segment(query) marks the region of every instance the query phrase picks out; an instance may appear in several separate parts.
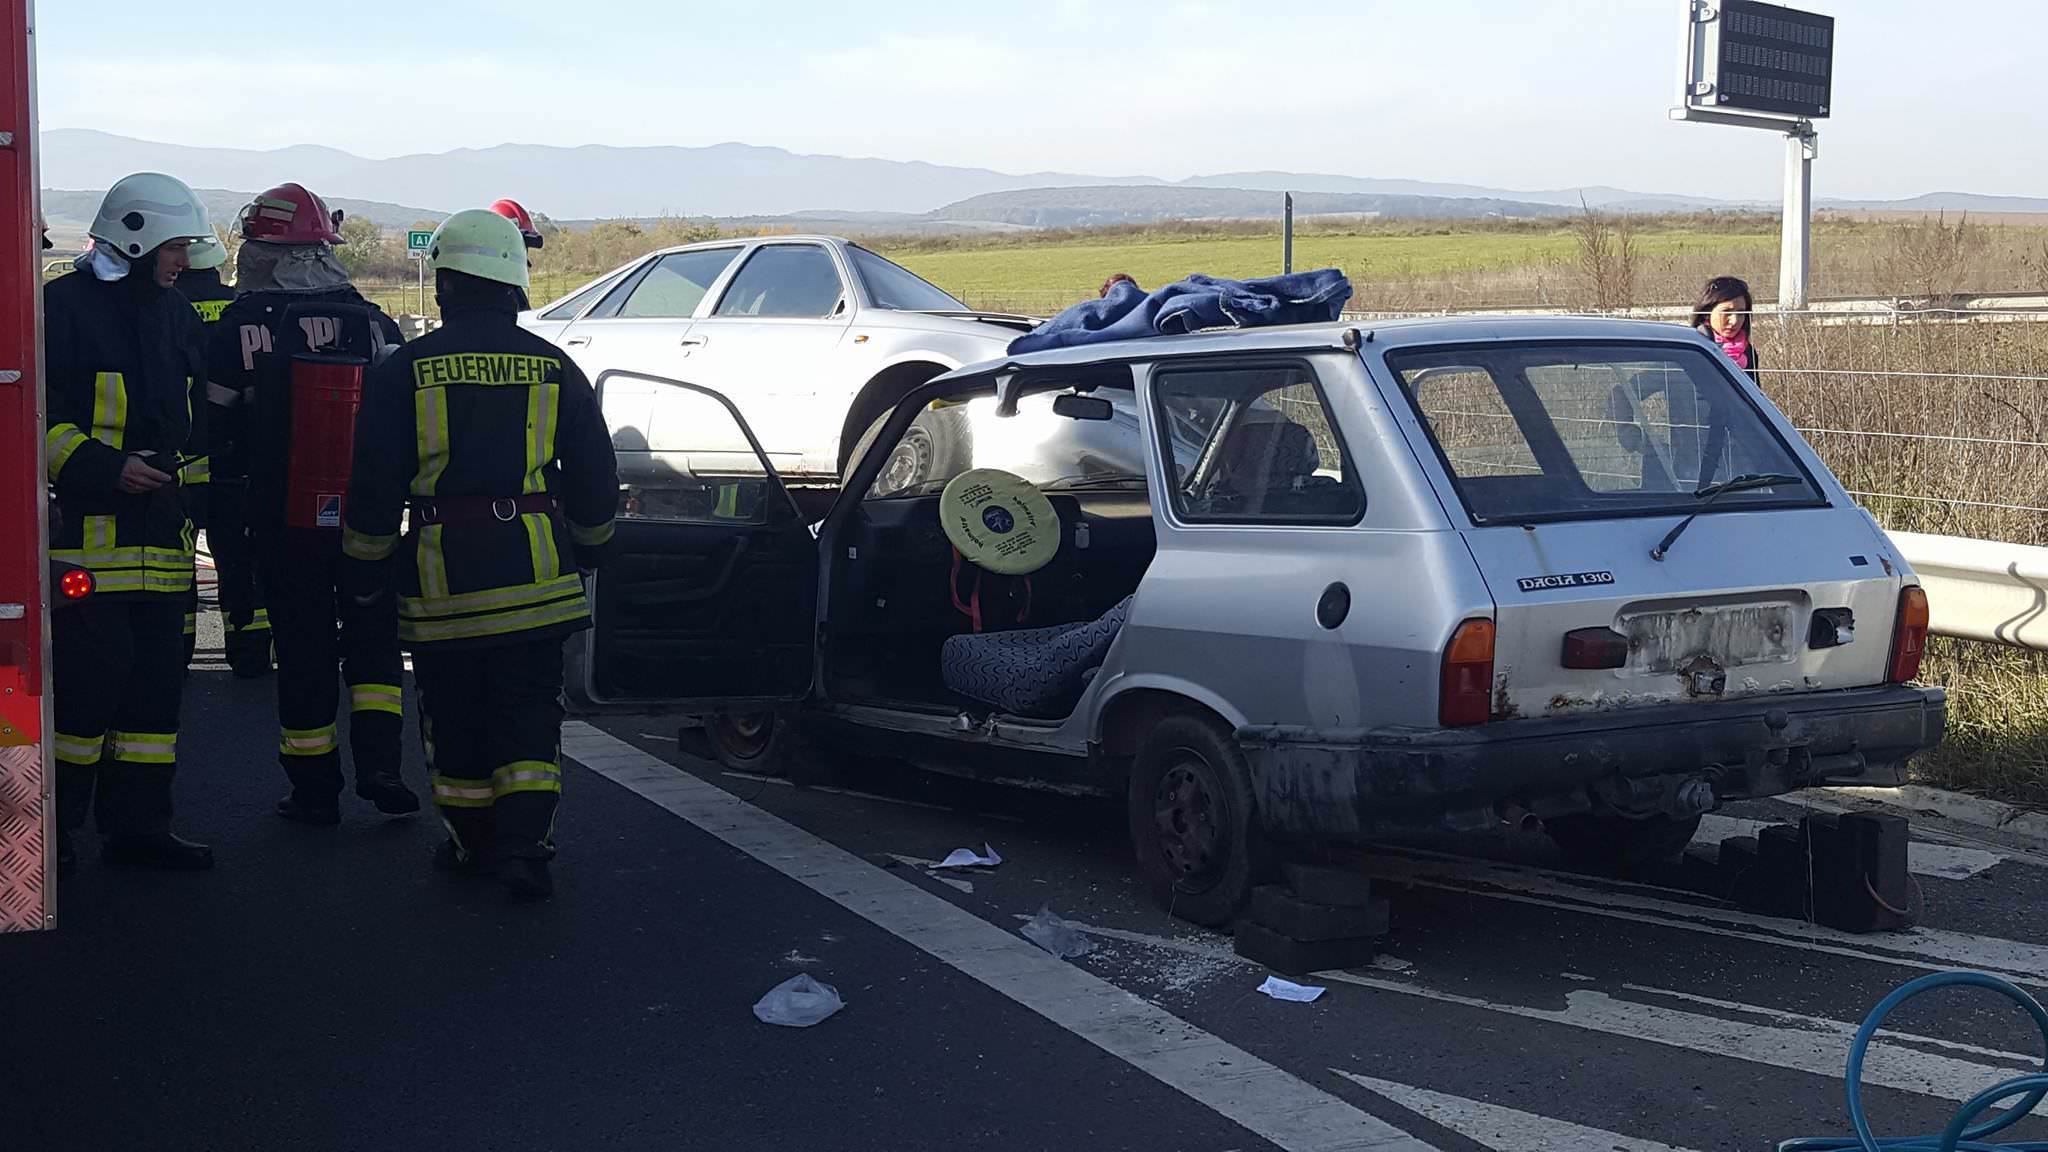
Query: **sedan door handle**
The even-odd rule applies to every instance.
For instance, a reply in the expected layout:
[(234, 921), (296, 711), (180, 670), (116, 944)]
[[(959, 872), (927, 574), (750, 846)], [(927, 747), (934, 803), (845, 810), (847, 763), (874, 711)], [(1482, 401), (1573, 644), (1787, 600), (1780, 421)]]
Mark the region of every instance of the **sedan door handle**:
[(687, 348), (702, 347), (708, 345), (708, 336), (684, 336), (679, 341), (679, 346)]
[(563, 341), (564, 347), (581, 347), (589, 345), (592, 340), (588, 337), (579, 336), (569, 338)]

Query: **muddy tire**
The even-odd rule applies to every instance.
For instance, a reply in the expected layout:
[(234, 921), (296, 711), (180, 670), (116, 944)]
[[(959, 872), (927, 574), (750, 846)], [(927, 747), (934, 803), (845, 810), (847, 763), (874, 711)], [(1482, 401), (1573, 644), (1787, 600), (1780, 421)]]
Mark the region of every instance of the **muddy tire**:
[(1228, 927), (1243, 910), (1254, 887), (1272, 872), (1272, 853), (1258, 826), (1247, 765), (1228, 732), (1212, 720), (1175, 714), (1160, 721), (1142, 745), (1130, 771), (1128, 819), (1139, 870), (1161, 906), (1174, 916), (1208, 927)]
[(1565, 817), (1548, 822), (1545, 827), (1570, 867), (1605, 875), (1632, 878), (1654, 865), (1678, 859), (1701, 825), (1701, 816), (1678, 819), (1665, 814), (1632, 820), (1610, 810)]

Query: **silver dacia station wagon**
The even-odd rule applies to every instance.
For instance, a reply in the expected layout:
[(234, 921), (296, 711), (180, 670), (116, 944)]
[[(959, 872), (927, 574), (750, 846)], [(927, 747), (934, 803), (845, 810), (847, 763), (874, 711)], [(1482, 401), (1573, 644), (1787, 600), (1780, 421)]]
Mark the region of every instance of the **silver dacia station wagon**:
[[(1244, 329), (1074, 347), (966, 367), (921, 385), (867, 432), (844, 490), (821, 524), (806, 524), (732, 403), (688, 382), (610, 371), (596, 380), (627, 488), (612, 558), (594, 580), (595, 625), (571, 650), (583, 702), (701, 715), (722, 761), (766, 771), (804, 738), (945, 773), (1126, 799), (1138, 868), (1173, 913), (1204, 925), (1229, 922), (1277, 855), (1291, 847), (1355, 844), (1410, 828), (1476, 830), (1540, 820), (1571, 858), (1618, 870), (1677, 853), (1716, 804), (1834, 781), (1895, 782), (1906, 760), (1942, 737), (1944, 694), (1914, 684), (1929, 625), (1924, 593), (1897, 550), (1754, 383), (1697, 333), (1665, 324), (1595, 319), (1462, 317), (1352, 326)], [(885, 468), (937, 420), (971, 432), (938, 476)], [(703, 451), (651, 450), (647, 413), (686, 419)]]

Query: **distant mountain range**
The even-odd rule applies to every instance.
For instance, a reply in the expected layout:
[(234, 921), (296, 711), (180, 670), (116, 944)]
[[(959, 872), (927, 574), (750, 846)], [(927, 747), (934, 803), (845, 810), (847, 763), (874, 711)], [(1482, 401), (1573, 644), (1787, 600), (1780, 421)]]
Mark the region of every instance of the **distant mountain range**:
[[(1234, 172), (1169, 181), (1142, 176), (1101, 177), (1066, 173), (1013, 174), (924, 163), (811, 155), (737, 143), (698, 148), (510, 145), (372, 160), (313, 144), (268, 151), (195, 147), (142, 141), (91, 130), (55, 129), (42, 133), (41, 173), (45, 187), (87, 195), (136, 170), (175, 173), (196, 188), (255, 190), (286, 180), (302, 181), (345, 210), (395, 228), (510, 195), (559, 221), (666, 215), (761, 221), (845, 221), (848, 231), (950, 231), (1149, 222), (1173, 218), (1277, 216), (1280, 191), (1294, 191), (1298, 213), (1460, 217), (1553, 215), (1585, 205), (1619, 211), (1769, 208), (1765, 205), (1601, 187), (1523, 191), (1407, 180), (1277, 172)], [(2048, 199), (1941, 192), (1901, 201), (1821, 201), (1821, 206), (1868, 210), (2048, 213)], [(216, 216), (230, 219), (247, 193), (221, 193), (234, 202)], [(67, 202), (66, 218), (90, 218), (91, 204), (80, 211)]]
[[(86, 232), (103, 196), (103, 191), (83, 191), (45, 188), (41, 197), (44, 220), (55, 242), (68, 245), (77, 241)], [(366, 218), (389, 230), (403, 229), (420, 222), (438, 222), (445, 213), (399, 205), (341, 197), (328, 198), (330, 207), (343, 211), (345, 216)], [(240, 211), (253, 197), (253, 191), (195, 187), (216, 224), (226, 226), (235, 221)], [(270, 187), (273, 182), (267, 181), (256, 188)]]

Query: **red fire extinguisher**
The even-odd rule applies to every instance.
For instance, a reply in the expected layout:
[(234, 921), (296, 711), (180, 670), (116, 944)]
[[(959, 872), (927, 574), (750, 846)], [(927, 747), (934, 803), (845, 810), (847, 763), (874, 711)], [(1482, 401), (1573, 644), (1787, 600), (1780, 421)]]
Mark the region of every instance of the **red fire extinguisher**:
[(339, 530), (352, 462), (356, 415), (360, 406), (365, 372), (386, 352), (382, 334), (366, 307), (341, 303), (309, 303), (290, 306), (279, 326), (277, 351), (288, 363), (290, 419), (285, 523), (288, 528)]

